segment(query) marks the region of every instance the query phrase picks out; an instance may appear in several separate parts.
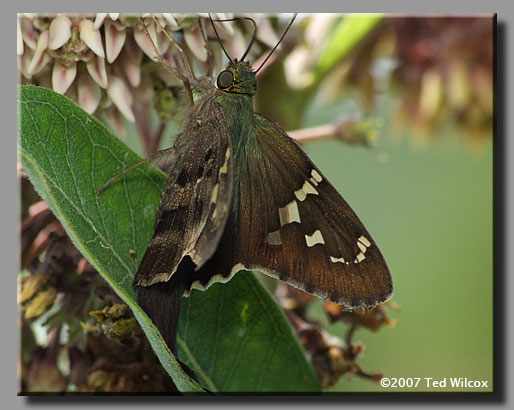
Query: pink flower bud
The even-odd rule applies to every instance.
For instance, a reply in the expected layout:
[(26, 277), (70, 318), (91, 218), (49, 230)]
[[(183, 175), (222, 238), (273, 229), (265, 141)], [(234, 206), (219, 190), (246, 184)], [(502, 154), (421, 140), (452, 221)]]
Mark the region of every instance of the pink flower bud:
[(102, 92), (101, 94), (101, 89), (91, 77), (86, 73), (82, 73), (79, 78), (77, 83), (78, 99), (78, 103), (84, 110), (90, 114), (93, 114), (97, 108), (101, 100)]
[(54, 64), (52, 75), (52, 86), (54, 90), (59, 93), (64, 94), (68, 89), (73, 82), (76, 76), (77, 68), (75, 62), (68, 66), (64, 65), (60, 60), (56, 60)]
[(105, 64), (105, 59), (94, 55), (92, 59), (88, 62), (86, 64), (87, 69), (90, 75), (95, 82), (103, 88), (106, 89), (108, 85), (108, 81)]
[(112, 22), (107, 21), (104, 26), (106, 43), (106, 54), (108, 63), (111, 63), (116, 60), (125, 43), (126, 35), (126, 30), (118, 30), (115, 24), (110, 23)]
[(39, 37), (34, 55), (28, 68), (27, 74), (30, 76), (39, 72), (43, 69), (50, 60), (50, 58), (46, 52), (49, 42), (49, 31), (44, 31)]
[(100, 31), (93, 28), (93, 22), (90, 20), (82, 20), (80, 23), (80, 38), (98, 57), (104, 58), (105, 56)]
[(108, 95), (111, 100), (122, 114), (131, 122), (135, 122), (135, 118), (131, 108), (132, 100), (132, 95), (129, 88), (123, 79), (117, 76), (111, 75), (109, 78), (109, 84), (107, 90)]
[(70, 19), (64, 15), (60, 15), (53, 19), (50, 25), (49, 32), (49, 37), (48, 48), (51, 50), (55, 50), (63, 46), (71, 37), (71, 31), (72, 23)]
[(203, 62), (207, 60), (207, 51), (205, 47), (205, 42), (202, 35), (200, 28), (197, 27), (193, 29), (189, 29), (184, 32), (184, 39), (186, 43), (189, 48), (198, 59)]

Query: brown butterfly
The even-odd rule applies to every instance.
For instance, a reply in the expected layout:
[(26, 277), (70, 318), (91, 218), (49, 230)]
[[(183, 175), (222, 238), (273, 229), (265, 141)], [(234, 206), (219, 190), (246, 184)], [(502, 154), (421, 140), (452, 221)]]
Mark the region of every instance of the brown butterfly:
[[(146, 251), (134, 280), (139, 296), (139, 302), (159, 326), (163, 333), (173, 332), (174, 325), (167, 312), (174, 311), (178, 315), (180, 297), (192, 288), (204, 289), (214, 282), (226, 282), (239, 270), (256, 270), (287, 282), (298, 288), (351, 309), (358, 307), (372, 307), (392, 296), (392, 282), (390, 272), (376, 243), (350, 206), (295, 142), (278, 125), (253, 111), (253, 99), (257, 85), (256, 74), (262, 66), (253, 71), (249, 63), (244, 60), (254, 40), (239, 61), (229, 57), (229, 62), (214, 81), (196, 78), (189, 68), (186, 75), (171, 67), (171, 71), (182, 80), (191, 106), (186, 124), (176, 138), (174, 146), (153, 156), (149, 161), (169, 175), (159, 203), (154, 235)], [(186, 60), (183, 66), (190, 67)]]

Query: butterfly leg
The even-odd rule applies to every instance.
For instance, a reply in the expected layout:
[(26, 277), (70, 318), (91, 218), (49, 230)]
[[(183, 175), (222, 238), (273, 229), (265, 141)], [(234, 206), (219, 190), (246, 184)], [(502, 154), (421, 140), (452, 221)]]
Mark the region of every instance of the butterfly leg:
[(105, 183), (97, 190), (96, 194), (99, 195), (113, 182), (117, 179), (125, 174), (129, 171), (146, 162), (148, 160), (142, 160), (126, 168), (119, 173), (115, 175), (111, 178)]
[(113, 182), (131, 170), (147, 162), (152, 165), (158, 168), (165, 173), (169, 175), (169, 167), (173, 165), (169, 160), (170, 156), (176, 148), (172, 147), (167, 149), (161, 150), (154, 153), (148, 158), (140, 161), (127, 167), (117, 174), (112, 177), (97, 190), (96, 194), (99, 195)]
[[(181, 73), (174, 67), (160, 54), (149, 33), (143, 18), (141, 16), (141, 20), (143, 27), (143, 29), (148, 38), (153, 50), (155, 54), (156, 59), (164, 65), (170, 73), (180, 80), (183, 83), (190, 106), (194, 106), (194, 100), (193, 96), (190, 82), (188, 77)], [(171, 41), (177, 44), (175, 40)], [(170, 35), (168, 38), (172, 38)], [(181, 48), (179, 49), (183, 52)]]
[(196, 80), (196, 78), (192, 69), (189, 61), (187, 56), (182, 48), (173, 37), (169, 35), (169, 34), (166, 30), (154, 16), (153, 19), (156, 25), (160, 27), (162, 31), (169, 41), (175, 46), (179, 53), (182, 63), (184, 66), (187, 72), (187, 76), (195, 80)]
[(207, 65), (206, 76), (210, 78), (212, 75), (214, 67), (214, 56), (212, 51), (210, 47), (209, 46), (207, 34), (204, 25), (203, 27), (202, 19), (199, 19), (199, 25), (205, 45), (205, 48), (207, 52)]

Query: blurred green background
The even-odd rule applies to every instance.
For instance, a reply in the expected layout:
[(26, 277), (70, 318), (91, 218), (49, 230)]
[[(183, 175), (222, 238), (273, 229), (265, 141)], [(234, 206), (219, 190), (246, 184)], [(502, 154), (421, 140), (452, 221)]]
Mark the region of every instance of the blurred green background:
[[(492, 204), (493, 193), (492, 144), (488, 142), (478, 149), (471, 148), (460, 130), (449, 125), (443, 141), (420, 148), (413, 146), (411, 135), (392, 135), (388, 125), (392, 100), (387, 100), (375, 114), (386, 121), (378, 147), (390, 157), (382, 163), (369, 150), (332, 141), (309, 143), (304, 147), (310, 156), (356, 211), (380, 247), (392, 274), (395, 289), (393, 299), (402, 309), (398, 312), (389, 310), (391, 318), (399, 320), (396, 328), (381, 328), (377, 333), (360, 328), (353, 339), (363, 342), (367, 349), (359, 360), (360, 367), (369, 372), (382, 372), (387, 377), (431, 377), (435, 378), (464, 377), (474, 380), (488, 380), (489, 390), (492, 386), (492, 340), (493, 309), (492, 286), (493, 277)], [(312, 126), (343, 110), (355, 100), (350, 96), (330, 108), (319, 104), (311, 109), (305, 125)], [(343, 377), (329, 391), (385, 391), (380, 385), (355, 377), (349, 380)], [(347, 327), (343, 323), (328, 324), (321, 303), (316, 301), (311, 308), (312, 317), (323, 322), (329, 332), (343, 338)]]

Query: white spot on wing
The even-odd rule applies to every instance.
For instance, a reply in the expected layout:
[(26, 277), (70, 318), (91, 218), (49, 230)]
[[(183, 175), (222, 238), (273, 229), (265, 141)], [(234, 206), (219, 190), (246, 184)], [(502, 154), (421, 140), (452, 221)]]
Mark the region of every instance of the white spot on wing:
[(317, 187), (322, 180), (322, 178), (320, 174), (314, 169), (312, 169), (311, 174), (312, 177), (308, 179), (315, 187)]
[(308, 194), (310, 194), (319, 195), (318, 191), (306, 180), (303, 185), (299, 190), (295, 191), (295, 196), (296, 196), (298, 200), (303, 201), (305, 200)]
[(308, 247), (311, 247), (317, 244), (325, 244), (325, 243), (324, 239), (320, 230), (316, 230), (312, 235), (305, 235), (306, 242)]
[(282, 208), (279, 208), (279, 212), (280, 222), (281, 226), (294, 222), (301, 223), (298, 206), (296, 200), (294, 200)]
[(345, 263), (345, 261), (343, 257), (339, 258), (338, 258), (331, 256), (330, 255), (330, 259), (332, 263), (336, 263), (340, 262), (341, 263)]
[(369, 247), (371, 246), (371, 244), (367, 238), (363, 236), (362, 236), (358, 238), (358, 242), (359, 240), (364, 246)]
[(228, 161), (230, 157), (230, 148), (227, 148), (225, 156), (225, 160), (223, 165), (220, 169), (219, 172), (220, 176), (222, 174), (226, 174), (228, 170)]
[(358, 263), (365, 259), (365, 255), (361, 252), (358, 255), (357, 253), (356, 260), (355, 258), (354, 263)]
[(320, 174), (314, 169), (312, 169), (311, 174), (312, 176), (318, 183), (322, 181), (322, 178)]
[(371, 246), (371, 243), (366, 237), (362, 236), (360, 237), (359, 237), (357, 241), (357, 245), (360, 251), (356, 256), (356, 257), (353, 262), (356, 264), (361, 262), (362, 261), (366, 258), (364, 254), (366, 253), (367, 249), (367, 248)]
[(279, 245), (283, 244), (281, 242), (280, 230), (278, 230), (270, 233), (266, 236), (266, 240), (269, 245)]
[(219, 183), (216, 183), (216, 184), (213, 189), (211, 196), (211, 203), (216, 203), (218, 194), (219, 187)]

